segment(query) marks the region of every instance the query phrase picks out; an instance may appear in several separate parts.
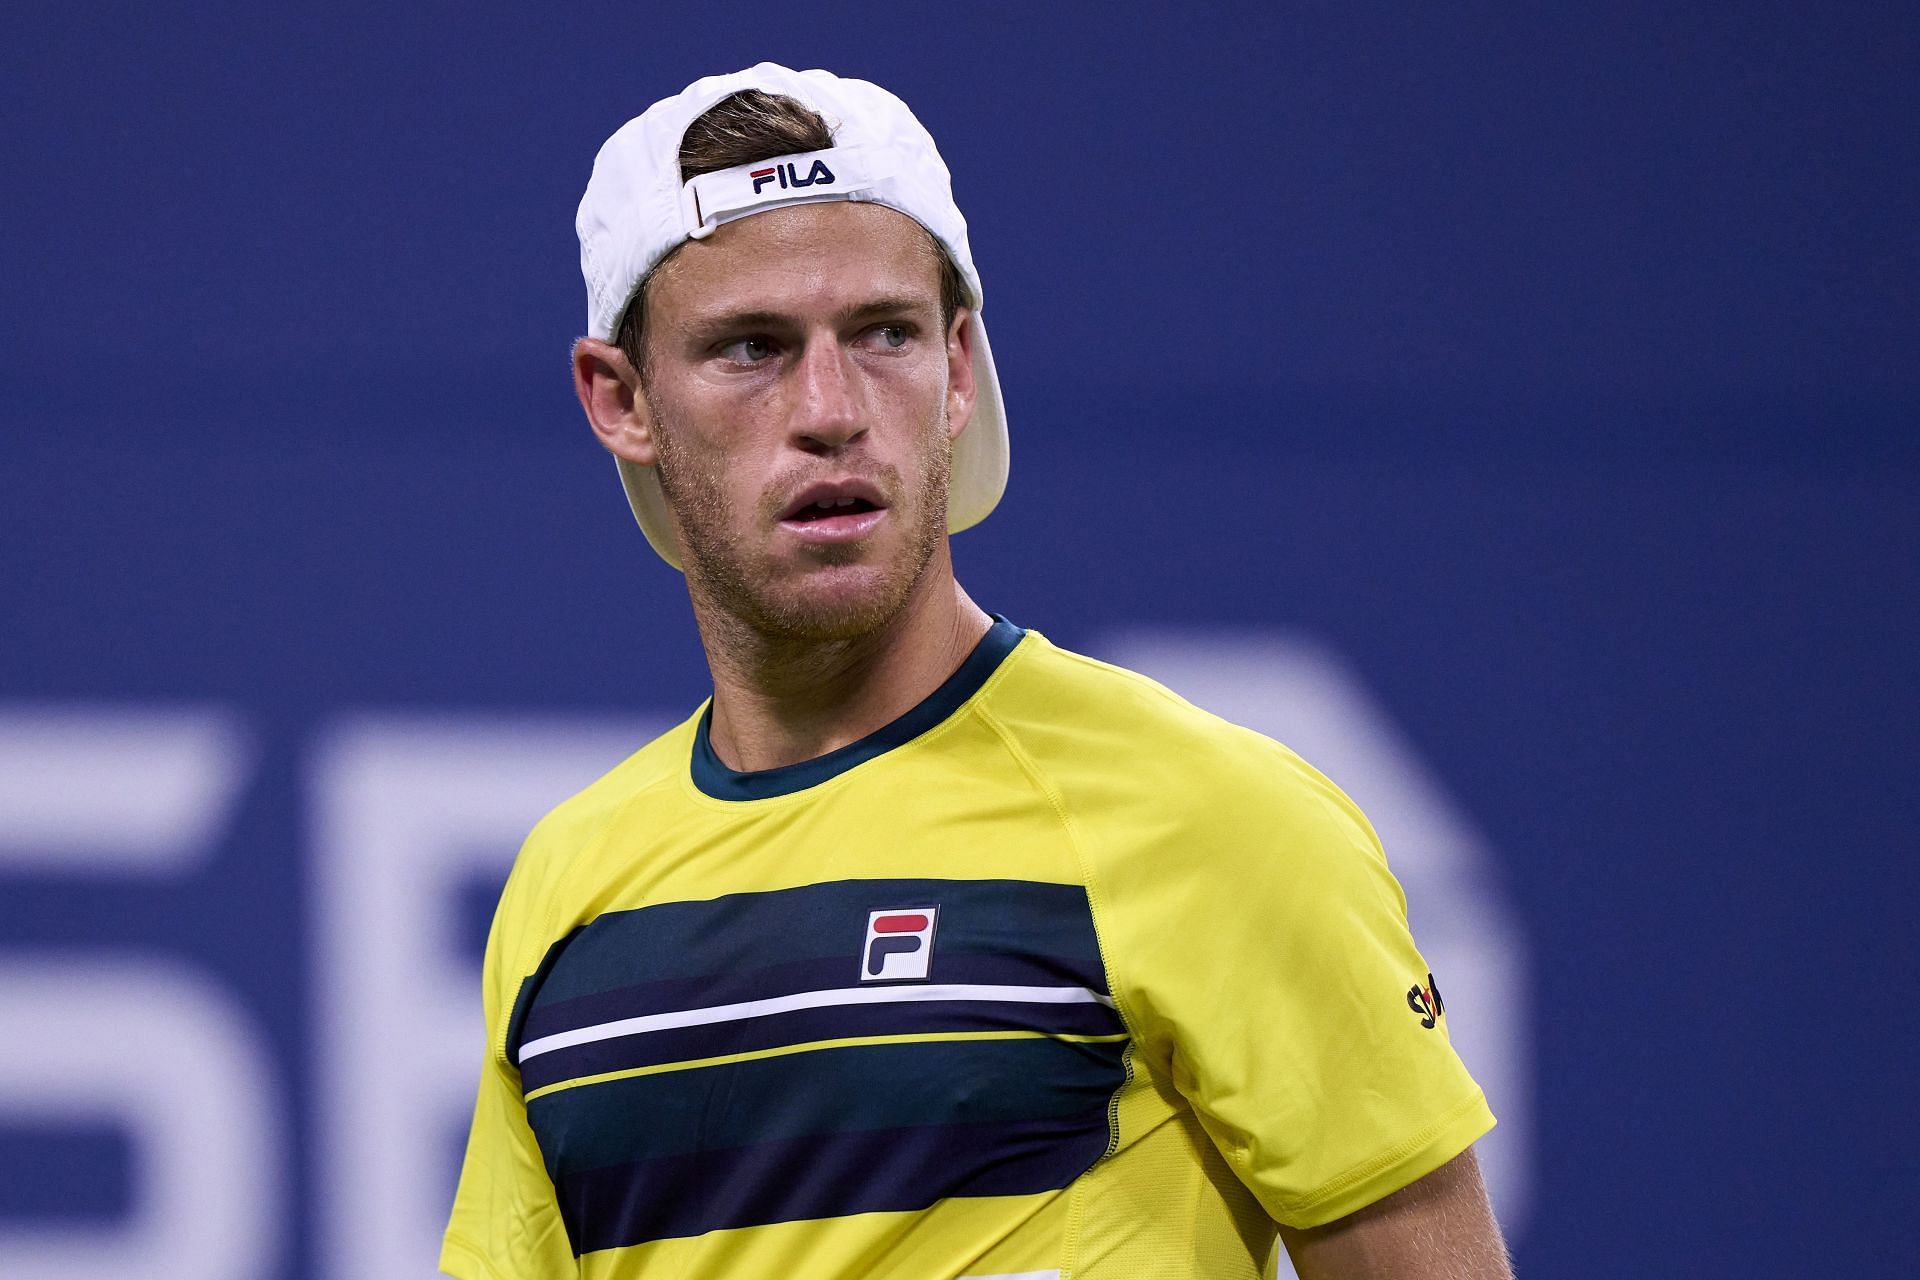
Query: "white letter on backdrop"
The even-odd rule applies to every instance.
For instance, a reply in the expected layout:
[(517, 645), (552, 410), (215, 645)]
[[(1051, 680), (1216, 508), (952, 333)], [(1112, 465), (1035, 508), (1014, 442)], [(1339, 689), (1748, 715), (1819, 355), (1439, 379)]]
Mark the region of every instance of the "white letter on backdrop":
[[(281, 1113), (274, 1066), (248, 1016), (215, 980), (176, 961), (118, 951), (109, 957), (17, 952), (0, 965), (0, 1113), (41, 1124), (114, 1127), (127, 1133), (132, 1153), (132, 1207), (125, 1219), (110, 1225), (24, 1225), (0, 1231), (0, 1276), (93, 1280), (258, 1280), (275, 1266), (285, 1215)], [(203, 864), (228, 821), (247, 771), (243, 737), (225, 715), (214, 711), (0, 706), (0, 876), (112, 875), (133, 882), (190, 873)]]
[(485, 1048), (478, 964), (460, 945), (462, 891), (480, 890), (490, 906), (525, 835), (544, 813), (644, 744), (658, 728), (631, 722), (372, 717), (342, 722), (325, 737), (310, 775), (314, 795), (312, 857), (319, 988), (318, 1076), (323, 1106), (320, 1132), (323, 1274), (338, 1280), (433, 1275)]

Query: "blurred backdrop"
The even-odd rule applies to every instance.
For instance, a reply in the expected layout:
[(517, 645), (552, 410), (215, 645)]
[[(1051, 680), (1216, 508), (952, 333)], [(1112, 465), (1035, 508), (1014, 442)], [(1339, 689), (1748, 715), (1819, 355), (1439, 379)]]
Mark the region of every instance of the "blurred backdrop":
[(334, 1280), (429, 1275), (478, 1064), (477, 958), (493, 896), (530, 822), (705, 695), (706, 675), (679, 579), (650, 554), (570, 397), (566, 351), (585, 323), (571, 216), (599, 141), (656, 97), (763, 58), (873, 78), (904, 95), (942, 143), (982, 270), (1014, 439), (1012, 487), (995, 517), (955, 541), (959, 573), (980, 602), (1069, 646), (1130, 663), (1304, 751), (1365, 803), (1383, 832), (1467, 1055), (1505, 1121), (1485, 1149), (1523, 1277), (1905, 1275), (1914, 1178), (1913, 1015), (1920, 512), (1916, 14), (1909, 5), (836, 6), (16, 6), (0, 45), (0, 1274), (11, 1280)]

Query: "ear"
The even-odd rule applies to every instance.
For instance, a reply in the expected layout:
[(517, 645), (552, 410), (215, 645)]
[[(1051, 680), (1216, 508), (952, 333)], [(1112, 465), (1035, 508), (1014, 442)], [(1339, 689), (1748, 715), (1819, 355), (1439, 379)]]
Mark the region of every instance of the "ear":
[(957, 308), (946, 335), (946, 348), (948, 369), (946, 403), (949, 438), (957, 438), (970, 422), (976, 399), (977, 390), (972, 359), (974, 342), (973, 312), (966, 308)]
[(615, 456), (638, 465), (651, 466), (658, 462), (653, 415), (640, 386), (640, 378), (621, 349), (602, 340), (583, 337), (574, 344), (572, 360), (576, 393), (590, 425), (602, 445)]

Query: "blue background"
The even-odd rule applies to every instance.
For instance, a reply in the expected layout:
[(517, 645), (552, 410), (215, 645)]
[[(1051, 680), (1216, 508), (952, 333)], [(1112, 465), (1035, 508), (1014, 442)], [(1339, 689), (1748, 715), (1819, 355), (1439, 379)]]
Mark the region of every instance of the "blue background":
[[(1908, 5), (1595, 6), (1024, 6), (334, 6), (52, 7), (10, 13), (0, 45), (0, 699), (228, 702), (264, 728), (265, 769), (209, 876), (163, 892), (0, 878), (0, 946), (122, 943), (191, 956), (223, 973), (266, 1026), (296, 1099), (311, 1087), (296, 758), (312, 730), (343, 707), (581, 710), (693, 705), (706, 679), (679, 578), (652, 560), (572, 402), (565, 356), (584, 319), (571, 215), (599, 140), (658, 95), (764, 57), (874, 78), (905, 96), (941, 142), (971, 225), (1015, 438), (1013, 485), (1000, 512), (955, 543), (959, 573), (980, 601), (1071, 646), (1131, 622), (1306, 628), (1345, 651), (1489, 836), (1535, 945), (1536, 1195), (1518, 1261), (1529, 1276), (1909, 1274), (1915, 1104), (1894, 1069), (1912, 1061), (1920, 527), (1918, 19)], [(0, 1201), (30, 1218), (49, 1198), (21, 1161), (0, 1169)], [(71, 1168), (111, 1168), (113, 1135), (76, 1133)], [(304, 1217), (285, 1247), (286, 1278), (308, 1277)], [(54, 1139), (20, 1130), (8, 1150), (43, 1151)]]

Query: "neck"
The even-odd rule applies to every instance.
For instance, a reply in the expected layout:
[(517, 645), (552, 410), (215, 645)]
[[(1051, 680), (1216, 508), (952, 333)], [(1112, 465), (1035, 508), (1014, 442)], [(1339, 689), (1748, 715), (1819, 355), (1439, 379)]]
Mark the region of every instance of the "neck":
[(945, 571), (924, 574), (901, 611), (873, 632), (829, 641), (766, 635), (708, 610), (695, 609), (715, 686), (709, 740), (722, 763), (738, 771), (758, 771), (802, 762), (845, 746), (884, 726), (926, 698), (960, 666), (991, 625), (991, 620), (958, 586), (944, 557), (935, 557)]

